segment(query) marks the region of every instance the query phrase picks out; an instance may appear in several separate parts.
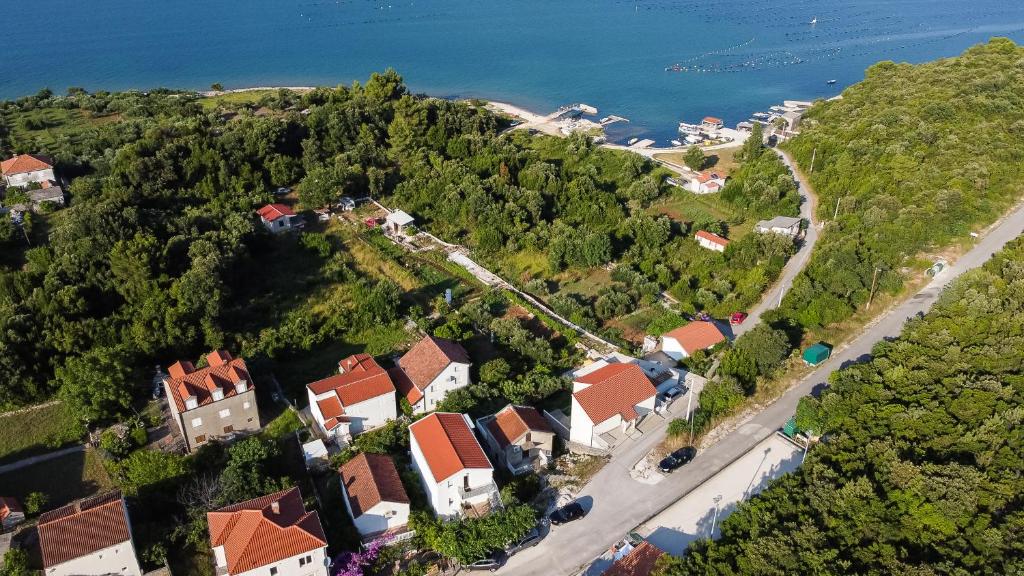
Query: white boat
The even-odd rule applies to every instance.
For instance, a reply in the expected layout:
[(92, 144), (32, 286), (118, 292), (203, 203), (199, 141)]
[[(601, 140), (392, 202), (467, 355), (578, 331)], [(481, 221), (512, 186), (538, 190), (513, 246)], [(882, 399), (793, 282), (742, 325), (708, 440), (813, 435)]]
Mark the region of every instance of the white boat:
[(752, 114), (753, 119), (754, 118), (762, 119), (766, 119), (772, 116), (768, 113), (764, 112), (756, 112)]
[(639, 138), (634, 137), (634, 138), (629, 139), (627, 143), (630, 146), (634, 145), (635, 143), (639, 141)]
[(671, 140), (671, 144), (678, 147), (683, 145), (682, 144), (679, 140), (678, 140)]
[(818, 21), (816, 17), (816, 16), (808, 23), (811, 25), (816, 25)]

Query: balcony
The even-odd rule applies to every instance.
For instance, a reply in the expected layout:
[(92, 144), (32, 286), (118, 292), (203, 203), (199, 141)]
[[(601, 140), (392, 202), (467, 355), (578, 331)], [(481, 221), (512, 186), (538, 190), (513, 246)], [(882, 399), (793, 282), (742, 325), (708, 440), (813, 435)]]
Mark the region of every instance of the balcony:
[(465, 502), (469, 500), (478, 499), (482, 497), (488, 497), (492, 494), (498, 495), (498, 487), (492, 482), (478, 487), (467, 489), (463, 487), (459, 487), (458, 492), (461, 500)]

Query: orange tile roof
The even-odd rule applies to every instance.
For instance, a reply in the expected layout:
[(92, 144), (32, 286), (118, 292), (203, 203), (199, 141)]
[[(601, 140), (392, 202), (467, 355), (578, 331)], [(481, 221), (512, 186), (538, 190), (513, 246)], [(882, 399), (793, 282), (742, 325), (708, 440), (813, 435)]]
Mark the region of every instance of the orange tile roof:
[(603, 367), (590, 373), (576, 378), (575, 382), (587, 384), (586, 388), (573, 393), (573, 395), (592, 422), (596, 424), (603, 422), (616, 415), (620, 415), (626, 421), (634, 420), (638, 415), (633, 406), (655, 396), (657, 392), (651, 381), (640, 367), (631, 363), (614, 363)]
[(702, 230), (695, 232), (695, 238), (701, 238), (723, 247), (729, 244), (728, 240), (718, 235)]
[(48, 568), (130, 540), (127, 514), (120, 492), (114, 491), (101, 495), (77, 501), (58, 509), (47, 512), (40, 516), (38, 526), (39, 540), (44, 568)]
[(51, 169), (53, 168), (51, 161), (48, 157), (40, 155), (25, 154), (23, 155), (17, 155), (7, 160), (0, 162), (0, 171), (6, 176)]
[(341, 480), (346, 492), (354, 517), (358, 517), (381, 502), (410, 503), (393, 460), (387, 455), (361, 453), (340, 467)]
[(501, 447), (506, 447), (516, 442), (529, 431), (533, 431), (545, 433), (553, 433), (553, 430), (548, 422), (535, 407), (517, 406), (510, 404), (495, 414), (495, 418), (488, 423), (488, 430)]
[(186, 410), (185, 398), (195, 396), (200, 407), (214, 402), (212, 392), (218, 388), (223, 391), (225, 399), (236, 395), (235, 383), (242, 380), (247, 381), (247, 390), (252, 390), (253, 384), (244, 361), (242, 358), (234, 359), (226, 350), (211, 352), (207, 357), (209, 366), (198, 370), (194, 369), (192, 363), (187, 361), (178, 361), (168, 369), (169, 377), (165, 379), (179, 412)]
[(433, 413), (410, 425), (409, 429), (423, 453), (435, 481), (440, 482), (465, 469), (492, 469), (491, 464), (463, 415), (455, 413)]
[(626, 555), (618, 560), (605, 572), (603, 576), (649, 576), (653, 571), (658, 559), (666, 553), (647, 541), (643, 541)]
[(4, 497), (0, 496), (0, 523), (13, 513), (25, 513), (17, 499), (10, 497)]
[(715, 124), (721, 124), (724, 122), (720, 119), (715, 117), (708, 116), (703, 118), (702, 123)]
[(223, 546), (229, 574), (238, 574), (327, 546), (326, 538), (316, 511), (306, 512), (298, 487), (293, 488), (233, 505), (208, 513), (209, 530), (212, 547)]
[(710, 348), (717, 344), (726, 340), (725, 336), (713, 322), (703, 321), (698, 320), (673, 330), (662, 336), (675, 339), (688, 354), (701, 350)]
[(399, 366), (405, 373), (414, 386), (422, 391), (446, 368), (452, 363), (470, 364), (470, 360), (464, 348), (459, 343), (427, 335), (410, 349), (399, 361)]
[(344, 372), (309, 384), (306, 386), (317, 396), (333, 391), (339, 399), (343, 406), (351, 406), (373, 398), (395, 392), (395, 387), (388, 373), (376, 363), (371, 356), (364, 354), (351, 356), (339, 362), (339, 368)]
[(260, 217), (268, 222), (272, 222), (280, 218), (287, 216), (294, 216), (295, 214), (293, 210), (284, 204), (276, 203), (274, 204), (269, 204), (259, 209), (257, 212)]
[(410, 405), (415, 405), (418, 401), (424, 397), (424, 393), (418, 388), (415, 385), (401, 368), (397, 367), (388, 369), (388, 373), (391, 377), (395, 385), (397, 392), (408, 401)]
[(319, 401), (318, 399), (317, 404), (323, 418), (326, 430), (333, 430), (339, 423), (348, 421), (348, 418), (344, 416), (345, 413), (344, 408), (337, 396), (331, 396)]

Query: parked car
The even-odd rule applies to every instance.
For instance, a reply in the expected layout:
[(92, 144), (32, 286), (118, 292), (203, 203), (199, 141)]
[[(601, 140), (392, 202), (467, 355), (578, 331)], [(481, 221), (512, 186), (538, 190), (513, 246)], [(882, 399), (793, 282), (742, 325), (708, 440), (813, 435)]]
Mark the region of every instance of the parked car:
[(292, 192), (292, 189), (289, 187), (280, 187), (275, 190), (275, 195), (281, 196), (286, 195)]
[(666, 404), (671, 402), (683, 394), (685, 392), (681, 386), (675, 386), (666, 391), (663, 395), (663, 400)]
[(696, 448), (688, 446), (674, 451), (668, 455), (659, 462), (659, 469), (664, 473), (669, 473), (693, 460), (697, 452)]
[(586, 515), (585, 509), (578, 502), (574, 501), (555, 510), (549, 515), (549, 519), (553, 525), (561, 525), (582, 518)]
[(503, 565), (507, 557), (503, 552), (498, 551), (493, 553), (489, 557), (461, 566), (466, 571), (486, 571), (495, 572)]
[(516, 542), (512, 544), (506, 549), (506, 553), (511, 556), (527, 548), (533, 547), (540, 543), (544, 536), (540, 528), (541, 527), (535, 527), (528, 532), (520, 539)]
[(745, 312), (736, 312), (731, 315), (730, 320), (730, 325), (738, 325), (745, 321), (748, 316)]

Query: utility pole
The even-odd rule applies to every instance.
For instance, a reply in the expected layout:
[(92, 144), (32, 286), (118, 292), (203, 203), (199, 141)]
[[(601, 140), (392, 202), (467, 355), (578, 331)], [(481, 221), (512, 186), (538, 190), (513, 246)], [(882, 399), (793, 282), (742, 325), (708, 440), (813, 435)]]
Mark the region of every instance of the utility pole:
[(839, 206), (840, 208), (840, 202), (842, 198), (843, 197), (839, 197), (838, 199), (837, 197), (837, 202), (834, 214), (833, 220), (836, 220), (838, 216)]
[(813, 431), (807, 430), (805, 434), (805, 439), (806, 437), (804, 449), (801, 461), (801, 466), (806, 458), (809, 447), (811, 441), (810, 438)]
[(693, 391), (692, 385), (688, 393), (687, 413), (687, 417), (690, 422), (690, 428), (689, 445), (692, 446), (693, 444), (694, 426), (694, 421), (691, 409), (692, 403)]
[(880, 268), (876, 267), (873, 274), (873, 278), (872, 282), (868, 301), (866, 306), (866, 310), (870, 310), (870, 307), (873, 299), (873, 295), (875, 291), (876, 287), (878, 273), (880, 272)]
[(713, 522), (711, 528), (709, 539), (713, 539), (715, 528), (717, 521), (717, 517), (719, 513), (720, 502), (722, 499), (722, 495), (718, 495), (713, 498), (715, 505), (715, 510), (713, 518)]
[(816, 155), (816, 147), (815, 147), (812, 153), (812, 158), (811, 160), (809, 173), (813, 174)]

